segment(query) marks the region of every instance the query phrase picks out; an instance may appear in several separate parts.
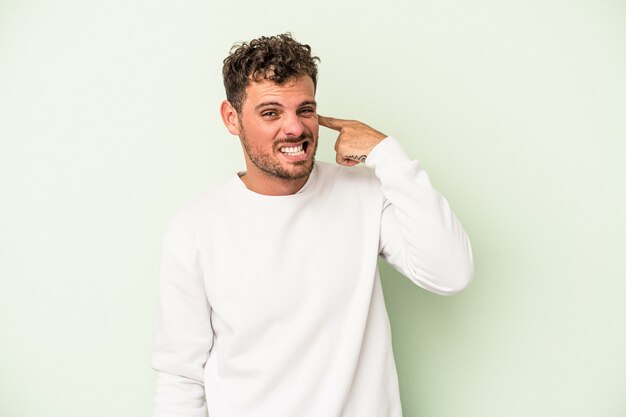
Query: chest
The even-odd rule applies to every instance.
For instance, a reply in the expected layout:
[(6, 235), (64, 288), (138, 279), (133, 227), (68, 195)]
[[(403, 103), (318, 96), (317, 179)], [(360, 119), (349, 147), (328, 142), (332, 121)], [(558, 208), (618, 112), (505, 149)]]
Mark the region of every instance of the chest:
[(209, 301), (221, 324), (229, 328), (260, 328), (271, 326), (278, 322), (293, 322), (322, 319), (325, 311), (335, 311), (338, 305), (349, 305), (351, 298), (362, 288), (371, 287), (377, 256), (382, 201), (374, 196), (365, 198), (344, 193), (329, 199), (315, 196), (293, 204), (277, 204), (256, 206), (253, 210), (248, 207), (223, 207), (221, 213), (214, 217), (200, 244), (202, 272)]

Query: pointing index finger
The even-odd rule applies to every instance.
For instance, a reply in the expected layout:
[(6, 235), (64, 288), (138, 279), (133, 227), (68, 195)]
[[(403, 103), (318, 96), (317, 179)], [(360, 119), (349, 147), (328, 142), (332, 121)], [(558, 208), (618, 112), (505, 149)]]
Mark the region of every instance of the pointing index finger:
[(329, 117), (321, 116), (323, 115), (318, 115), (318, 120), (319, 124), (325, 127), (338, 131), (340, 131), (347, 121), (346, 120)]

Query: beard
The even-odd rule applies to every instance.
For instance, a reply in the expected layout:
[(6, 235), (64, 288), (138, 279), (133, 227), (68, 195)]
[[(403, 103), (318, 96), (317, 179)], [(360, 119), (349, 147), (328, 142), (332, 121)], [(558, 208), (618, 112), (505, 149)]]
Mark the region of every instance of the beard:
[(312, 171), (314, 165), (317, 146), (317, 140), (314, 140), (310, 135), (304, 134), (296, 138), (278, 140), (276, 145), (287, 145), (297, 143), (307, 139), (311, 140), (307, 146), (315, 146), (312, 150), (312, 157), (302, 161), (295, 161), (289, 162), (279, 159), (280, 157), (272, 153), (268, 153), (262, 150), (260, 146), (254, 146), (247, 141), (243, 128), (240, 132), (240, 139), (247, 155), (249, 159), (257, 168), (268, 176), (288, 180), (295, 180), (308, 177)]

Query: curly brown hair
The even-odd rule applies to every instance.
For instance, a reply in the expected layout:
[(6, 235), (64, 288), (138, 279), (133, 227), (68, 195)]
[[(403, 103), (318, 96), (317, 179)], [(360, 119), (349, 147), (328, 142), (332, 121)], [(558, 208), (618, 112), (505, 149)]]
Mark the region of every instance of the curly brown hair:
[(227, 99), (239, 113), (245, 97), (245, 90), (251, 81), (256, 82), (263, 80), (270, 80), (278, 84), (282, 84), (293, 78), (307, 75), (311, 77), (316, 88), (317, 82), (317, 63), (321, 60), (315, 56), (311, 56), (311, 49), (309, 45), (302, 44), (293, 39), (290, 33), (267, 37), (263, 36), (248, 42), (243, 42), (236, 44), (231, 48), (229, 56), (223, 62), (223, 76)]

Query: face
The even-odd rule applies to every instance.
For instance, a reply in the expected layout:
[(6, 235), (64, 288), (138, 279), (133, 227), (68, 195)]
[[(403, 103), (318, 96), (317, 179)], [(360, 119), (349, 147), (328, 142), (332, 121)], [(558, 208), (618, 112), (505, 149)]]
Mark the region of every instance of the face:
[(313, 81), (309, 76), (303, 76), (279, 85), (267, 80), (249, 84), (241, 110), (237, 115), (236, 128), (230, 132), (238, 134), (245, 152), (248, 174), (260, 174), (268, 179), (295, 180), (306, 178), (312, 171), (317, 144), (319, 127), (317, 118)]

